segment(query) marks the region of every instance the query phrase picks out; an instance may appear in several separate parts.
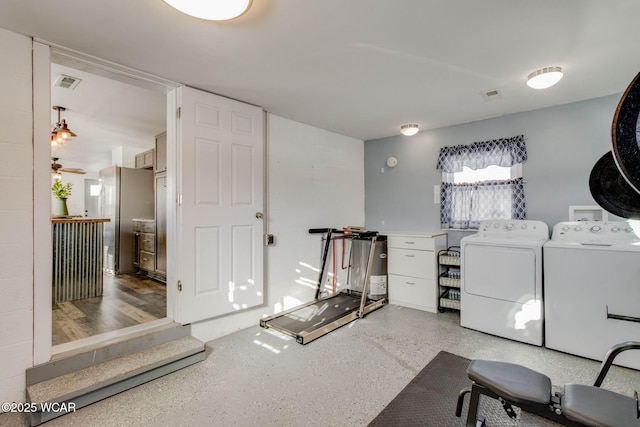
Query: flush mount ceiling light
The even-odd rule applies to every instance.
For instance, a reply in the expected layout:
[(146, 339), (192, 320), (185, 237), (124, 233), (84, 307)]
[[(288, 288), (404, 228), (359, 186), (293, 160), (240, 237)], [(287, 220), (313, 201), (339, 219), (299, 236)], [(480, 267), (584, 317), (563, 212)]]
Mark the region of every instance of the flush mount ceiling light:
[(51, 147), (54, 148), (60, 147), (71, 141), (71, 138), (77, 136), (76, 134), (69, 129), (64, 119), (61, 120), (61, 111), (65, 111), (66, 108), (58, 106), (51, 107), (58, 112), (58, 120), (54, 125), (51, 132)]
[(555, 66), (553, 67), (548, 67), (537, 70), (529, 74), (527, 80), (527, 85), (532, 88), (537, 89), (545, 89), (554, 85), (563, 77), (562, 68)]
[(419, 130), (419, 125), (417, 124), (403, 124), (405, 125), (401, 125), (400, 130), (401, 133), (406, 136), (412, 136), (416, 134)]
[(205, 20), (221, 21), (235, 18), (246, 12), (252, 4), (252, 0), (210, 0), (206, 1), (200, 0), (162, 0), (166, 3), (179, 11), (191, 16)]

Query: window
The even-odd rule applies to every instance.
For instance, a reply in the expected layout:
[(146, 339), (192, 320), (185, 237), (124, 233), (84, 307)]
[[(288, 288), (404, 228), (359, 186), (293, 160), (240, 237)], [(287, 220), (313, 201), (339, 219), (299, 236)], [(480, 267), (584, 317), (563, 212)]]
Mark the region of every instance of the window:
[(526, 148), (523, 135), (511, 138), (480, 142), (466, 146), (442, 147), (438, 162), (438, 169), (442, 170), (443, 180), (441, 187), (441, 227), (447, 229), (459, 229), (478, 228), (481, 221), (492, 219), (526, 219), (526, 208), (522, 176), (522, 163), (527, 160)]

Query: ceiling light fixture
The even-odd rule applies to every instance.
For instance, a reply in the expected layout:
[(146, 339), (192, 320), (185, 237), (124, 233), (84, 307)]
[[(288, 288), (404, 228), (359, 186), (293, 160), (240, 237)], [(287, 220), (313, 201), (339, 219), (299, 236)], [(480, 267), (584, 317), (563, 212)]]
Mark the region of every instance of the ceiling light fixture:
[(55, 123), (51, 132), (51, 144), (52, 148), (60, 147), (71, 141), (71, 138), (77, 136), (76, 134), (69, 129), (67, 125), (65, 119), (61, 120), (61, 111), (66, 111), (66, 108), (58, 106), (51, 107), (58, 112), (58, 119), (56, 123)]
[(419, 125), (417, 124), (403, 124), (405, 125), (401, 125), (400, 130), (401, 133), (406, 136), (412, 136), (419, 132)]
[(532, 88), (537, 89), (545, 89), (550, 87), (554, 85), (563, 77), (562, 68), (557, 66), (552, 67), (548, 67), (537, 70), (529, 74), (527, 80), (527, 85)]
[(205, 20), (221, 21), (235, 18), (246, 12), (252, 4), (252, 0), (211, 0), (207, 1), (197, 0), (162, 0), (166, 3), (179, 11), (191, 16)]

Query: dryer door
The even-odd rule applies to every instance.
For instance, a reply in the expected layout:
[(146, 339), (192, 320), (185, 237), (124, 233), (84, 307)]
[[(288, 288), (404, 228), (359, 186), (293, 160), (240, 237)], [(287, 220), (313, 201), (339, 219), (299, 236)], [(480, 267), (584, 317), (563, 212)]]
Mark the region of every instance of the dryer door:
[(524, 247), (511, 247), (476, 244), (472, 245), (465, 245), (463, 255), (463, 271), (464, 292), (479, 296), (506, 301), (517, 302), (523, 304), (541, 297), (541, 295), (536, 295), (536, 282), (537, 278), (536, 263), (536, 254), (534, 248)]

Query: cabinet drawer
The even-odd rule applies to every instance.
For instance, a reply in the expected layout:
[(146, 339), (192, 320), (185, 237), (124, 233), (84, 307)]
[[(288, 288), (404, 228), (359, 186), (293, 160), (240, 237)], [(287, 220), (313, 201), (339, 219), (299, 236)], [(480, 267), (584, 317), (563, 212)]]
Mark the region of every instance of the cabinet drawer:
[(387, 238), (387, 243), (388, 247), (391, 247), (404, 249), (408, 249), (427, 250), (434, 251), (435, 245), (435, 239), (428, 237), (409, 236), (395, 235), (389, 235)]
[(147, 252), (143, 251), (140, 251), (140, 268), (149, 271), (154, 271), (155, 267), (155, 255), (152, 253)]
[(412, 250), (393, 248), (388, 248), (388, 272), (391, 274), (398, 274), (406, 276), (410, 276), (424, 278), (435, 278), (435, 264), (433, 252), (417, 250)]
[(155, 233), (155, 222), (153, 221), (141, 221), (140, 224), (140, 231), (143, 233)]
[(140, 238), (140, 250), (154, 253), (155, 251), (155, 235), (153, 234), (145, 233), (141, 233)]
[(437, 304), (437, 293), (435, 281), (433, 280), (390, 274), (389, 275), (389, 282), (388, 290), (390, 303), (403, 306), (435, 312)]

